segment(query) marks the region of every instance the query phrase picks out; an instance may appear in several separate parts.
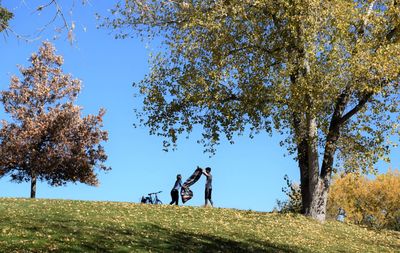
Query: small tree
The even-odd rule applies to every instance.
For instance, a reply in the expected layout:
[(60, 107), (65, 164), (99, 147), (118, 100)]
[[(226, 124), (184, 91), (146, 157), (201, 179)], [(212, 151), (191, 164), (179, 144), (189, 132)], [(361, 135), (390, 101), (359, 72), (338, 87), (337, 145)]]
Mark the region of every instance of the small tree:
[(302, 201), (300, 185), (291, 181), (288, 176), (289, 175), (284, 175), (284, 179), (286, 182), (286, 186), (282, 188), (282, 192), (287, 196), (287, 200), (277, 200), (277, 207), (275, 207), (275, 210), (281, 213), (301, 213), (302, 207)]
[(63, 58), (55, 54), (55, 49), (49, 42), (44, 42), (38, 53), (30, 57), (31, 66), (27, 68), (21, 67), (22, 80), (15, 76), (11, 77), (11, 83), (8, 91), (1, 91), (1, 100), (5, 107), (5, 111), (11, 115), (12, 119), (11, 123), (3, 121), (0, 131), (0, 177), (10, 175), (13, 182), (31, 181), (31, 198), (35, 198), (36, 192), (36, 179), (46, 181), (53, 186), (59, 186), (71, 182), (80, 182), (96, 186), (98, 182), (94, 169), (107, 170), (111, 169), (102, 164), (108, 159), (100, 142), (107, 140), (108, 132), (101, 130), (102, 118), (105, 112), (102, 108), (97, 115), (89, 115), (81, 118), (81, 107), (73, 104), (81, 88), (81, 81), (63, 73), (61, 67), (63, 63)]

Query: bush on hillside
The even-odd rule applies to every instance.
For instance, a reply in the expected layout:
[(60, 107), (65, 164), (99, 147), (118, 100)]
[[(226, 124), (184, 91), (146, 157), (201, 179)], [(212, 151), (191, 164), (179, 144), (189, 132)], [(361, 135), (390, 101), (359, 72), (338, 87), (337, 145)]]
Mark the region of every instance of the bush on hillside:
[(282, 188), (282, 192), (284, 192), (287, 197), (287, 200), (276, 200), (277, 204), (277, 205), (274, 209), (275, 212), (284, 213), (301, 213), (302, 207), (302, 202), (300, 186), (299, 184), (295, 183), (290, 180), (289, 179), (288, 175), (284, 175), (284, 179), (286, 183), (286, 186)]
[(390, 229), (400, 231), (400, 172), (397, 170), (389, 170), (387, 173), (378, 175), (373, 179), (368, 179), (367, 177), (352, 173), (337, 175), (333, 181), (328, 201), (328, 208), (327, 213), (330, 218), (337, 218), (340, 214), (344, 215), (344, 221), (351, 223), (368, 226), (381, 229), (382, 228)]

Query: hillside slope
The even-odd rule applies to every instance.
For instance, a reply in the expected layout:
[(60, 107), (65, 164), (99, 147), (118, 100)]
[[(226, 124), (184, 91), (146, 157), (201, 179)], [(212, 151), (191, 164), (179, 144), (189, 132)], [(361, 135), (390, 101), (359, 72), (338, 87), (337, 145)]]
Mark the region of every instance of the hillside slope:
[(299, 215), (284, 215), (227, 209), (183, 207), (163, 205), (158, 206), (116, 202), (98, 202), (37, 199), (39, 200), (0, 198), (0, 252), (143, 252), (286, 252), (400, 252), (400, 233), (387, 231), (376, 231), (337, 222), (328, 222), (322, 225)]

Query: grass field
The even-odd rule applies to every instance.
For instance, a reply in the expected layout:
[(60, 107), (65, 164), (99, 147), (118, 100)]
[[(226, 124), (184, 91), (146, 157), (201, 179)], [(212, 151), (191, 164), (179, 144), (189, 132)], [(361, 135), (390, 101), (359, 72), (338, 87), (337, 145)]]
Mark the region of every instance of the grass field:
[(299, 215), (285, 215), (228, 209), (212, 208), (179, 207), (164, 205), (157, 206), (116, 202), (96, 202), (37, 199), (37, 200), (0, 198), (0, 252), (164, 252), (400, 252), (400, 232), (376, 231), (337, 222), (328, 222), (322, 225)]

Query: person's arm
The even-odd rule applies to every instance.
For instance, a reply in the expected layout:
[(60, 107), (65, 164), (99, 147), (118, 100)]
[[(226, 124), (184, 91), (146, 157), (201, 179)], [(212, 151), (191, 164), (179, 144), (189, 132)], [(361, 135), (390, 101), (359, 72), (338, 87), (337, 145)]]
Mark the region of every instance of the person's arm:
[(202, 173), (206, 176), (208, 177), (210, 175), (204, 170), (202, 170)]

